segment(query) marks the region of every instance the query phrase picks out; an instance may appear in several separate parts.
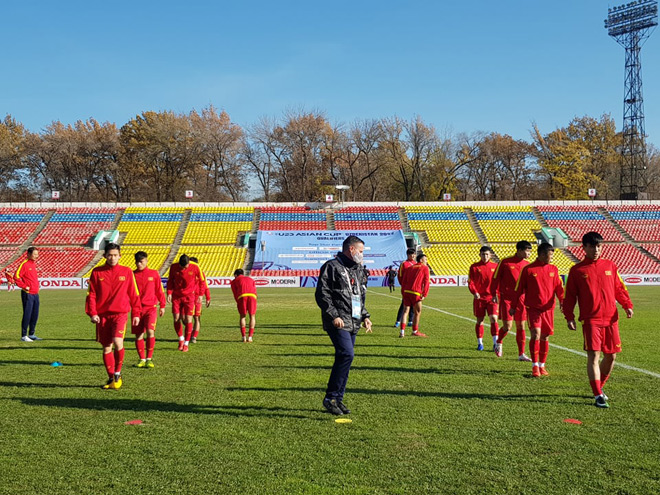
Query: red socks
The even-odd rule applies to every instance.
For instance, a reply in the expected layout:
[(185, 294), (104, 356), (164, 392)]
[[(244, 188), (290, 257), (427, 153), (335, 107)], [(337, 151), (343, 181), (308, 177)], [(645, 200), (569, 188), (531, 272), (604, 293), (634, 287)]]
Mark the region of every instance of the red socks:
[[(475, 329), (476, 337), (479, 338), (483, 338), (484, 332), (484, 328), (483, 324), (475, 324)], [(491, 327), (491, 333), (492, 331), (492, 325)]]
[(531, 339), (529, 343), (530, 356), (535, 366), (539, 361), (539, 347), (540, 341), (533, 339)]
[(413, 330), (413, 334), (414, 333), (418, 332), (418, 325), (413, 325), (412, 330)]
[(114, 354), (115, 367), (114, 370), (115, 373), (120, 373), (122, 368), (124, 358), (125, 350), (124, 348), (123, 348), (119, 350), (115, 349)]
[(152, 359), (153, 353), (154, 352), (156, 337), (155, 339), (155, 336), (151, 338), (147, 337), (146, 342), (146, 355), (147, 359)]
[(546, 361), (549, 349), (549, 341), (547, 340), (542, 340), (539, 342), (540, 346), (540, 354), (539, 359), (540, 359), (539, 363), (545, 363)]
[(497, 336), (499, 332), (499, 326), (497, 322), (491, 323), (490, 328), (491, 336)]
[(183, 335), (183, 331), (182, 322), (179, 321), (174, 324), (174, 328), (177, 335), (177, 336), (182, 337)]
[(195, 330), (193, 333), (193, 337), (196, 338), (197, 338), (198, 334), (199, 334), (199, 330)]
[(136, 339), (135, 344), (138, 355), (141, 360), (145, 359), (145, 343), (144, 339)]
[(109, 377), (111, 378), (114, 376), (115, 368), (115, 358), (113, 352), (108, 352), (110, 353), (104, 353), (103, 355), (103, 359), (105, 367)]
[(244, 327), (241, 327), (241, 333), (242, 337), (245, 337), (246, 335), (246, 327), (242, 326)]
[(406, 322), (404, 321), (402, 321), (400, 327), (401, 331), (404, 331), (406, 327)]
[(501, 344), (504, 338), (508, 333), (508, 332), (506, 329), (506, 327), (503, 327), (499, 329), (499, 332), (497, 342), (499, 344)]
[(254, 328), (250, 328), (249, 331), (249, 337), (253, 337), (254, 331), (255, 329)]
[(602, 395), (602, 389), (601, 380), (590, 380), (590, 383), (594, 396), (597, 396)]
[(604, 387), (610, 376), (611, 375), (601, 375), (601, 387)]
[(524, 328), (521, 324), (520, 326), (516, 322), (516, 341), (518, 348), (518, 355), (524, 354), (525, 350), (526, 342), (526, 336)]
[(192, 335), (193, 329), (193, 324), (192, 322), (190, 323), (186, 323), (186, 328), (185, 341), (188, 342), (190, 341)]

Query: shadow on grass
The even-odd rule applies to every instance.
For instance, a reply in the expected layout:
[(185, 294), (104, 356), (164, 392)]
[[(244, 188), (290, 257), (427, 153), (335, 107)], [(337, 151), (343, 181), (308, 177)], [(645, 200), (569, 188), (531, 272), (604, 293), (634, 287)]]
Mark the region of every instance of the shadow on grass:
[[(449, 369), (445, 368), (411, 368), (399, 367), (351, 365), (351, 371), (368, 371), (387, 372), (404, 373), (425, 374), (448, 375), (475, 375), (482, 376), (489, 371), (479, 370)], [(328, 365), (313, 365), (297, 366), (275, 365), (261, 366), (261, 368), (270, 369), (278, 368), (285, 369), (318, 370), (324, 370), (329, 372), (332, 364), (328, 363)], [(502, 375), (521, 376), (521, 371), (513, 371), (492, 370), (489, 372), (497, 373)]]
[[(355, 353), (355, 359), (364, 358), (378, 358), (402, 360), (411, 359), (435, 360), (456, 359), (454, 360), (475, 359), (483, 359), (479, 356), (445, 356), (413, 355), (402, 355), (380, 354), (366, 354), (360, 353), (359, 350)], [(324, 353), (292, 353), (280, 354), (272, 353), (268, 355), (280, 357), (315, 357), (328, 356), (333, 357), (332, 353), (328, 354)]]
[[(544, 402), (549, 402), (566, 401), (566, 399), (580, 399), (580, 404), (586, 396), (582, 395), (525, 394), (507, 394), (471, 393), (435, 392), (408, 390), (364, 389), (349, 387), (346, 392), (350, 394), (403, 396), (424, 397), (454, 399), (473, 399), (499, 401), (512, 401), (516, 402), (521, 401), (528, 402), (532, 400)], [(278, 393), (287, 392), (299, 392), (320, 394), (323, 395), (323, 390), (320, 388), (302, 387), (275, 388), (257, 387), (229, 387), (225, 389), (230, 392), (245, 392), (249, 391)]]
[(93, 385), (76, 385), (72, 384), (52, 383), (39, 383), (17, 382), (0, 382), (0, 387), (6, 387), (29, 388), (46, 388), (50, 389), (59, 388), (101, 388)]
[[(81, 347), (77, 346), (73, 347), (67, 344), (64, 344), (60, 346), (55, 346), (36, 344), (31, 344), (28, 346), (20, 346), (4, 347), (0, 347), (0, 351), (9, 350), (30, 350), (28, 351), (37, 350), (72, 350), (76, 351), (81, 350), (99, 350), (101, 347), (98, 345), (91, 347)], [(89, 343), (94, 341), (88, 339), (83, 340)]]
[[(7, 365), (23, 365), (46, 366), (51, 366), (51, 361), (27, 361), (13, 360), (11, 361), (0, 361), (0, 366)], [(96, 363), (67, 363), (64, 365), (68, 367), (71, 366), (98, 366), (98, 362)]]
[[(406, 345), (404, 346), (383, 344), (363, 344), (358, 340), (355, 345), (357, 354), (359, 354), (359, 348), (363, 348), (374, 347), (379, 349), (383, 348), (402, 349), (400, 348), (411, 349), (428, 349), (428, 346), (422, 346)], [(323, 347), (332, 349), (332, 344), (328, 337), (326, 340), (327, 344), (311, 343), (292, 343), (288, 344), (280, 343), (267, 343), (269, 342), (260, 343), (260, 345), (266, 346), (289, 347), (295, 347), (299, 346), (306, 347)]]
[[(14, 398), (26, 405), (41, 407), (54, 407), (109, 411), (152, 412), (165, 412), (199, 414), (222, 415), (238, 417), (274, 417), (319, 420), (324, 420), (320, 416), (321, 410), (309, 409), (236, 405), (237, 406), (224, 405), (180, 404), (171, 402), (153, 401), (138, 399), (121, 399), (116, 397), (104, 399), (82, 398), (26, 398)], [(117, 392), (109, 391), (105, 394), (114, 394)], [(302, 412), (308, 415), (300, 414)]]

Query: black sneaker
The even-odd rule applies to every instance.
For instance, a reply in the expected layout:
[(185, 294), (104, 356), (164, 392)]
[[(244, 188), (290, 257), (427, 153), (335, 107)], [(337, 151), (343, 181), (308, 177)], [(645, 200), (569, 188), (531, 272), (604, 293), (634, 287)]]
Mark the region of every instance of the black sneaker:
[(42, 338), (38, 337), (35, 335), (29, 335), (29, 338), (34, 341), (39, 341), (43, 340)]
[(323, 400), (323, 405), (327, 411), (334, 415), (342, 415), (344, 414), (342, 410), (339, 406), (336, 399), (329, 399), (327, 398)]
[(343, 402), (344, 401), (340, 401), (338, 402), (337, 403), (337, 407), (341, 410), (343, 414), (350, 414), (351, 412)]
[(604, 395), (600, 395), (595, 398), (595, 406), (601, 408), (609, 408), (609, 405), (603, 396)]

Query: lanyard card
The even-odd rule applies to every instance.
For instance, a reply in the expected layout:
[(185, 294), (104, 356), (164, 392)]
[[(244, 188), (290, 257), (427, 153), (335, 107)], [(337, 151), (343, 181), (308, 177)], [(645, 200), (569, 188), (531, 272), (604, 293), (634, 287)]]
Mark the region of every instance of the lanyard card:
[(361, 299), (360, 295), (352, 295), (352, 317), (358, 319), (362, 318), (361, 317), (361, 310), (362, 308)]

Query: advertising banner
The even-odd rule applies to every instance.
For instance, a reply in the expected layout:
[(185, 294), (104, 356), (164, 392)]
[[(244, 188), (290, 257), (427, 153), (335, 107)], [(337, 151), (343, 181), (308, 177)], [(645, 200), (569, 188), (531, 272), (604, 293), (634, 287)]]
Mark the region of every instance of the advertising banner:
[(660, 274), (631, 274), (627, 275), (623, 275), (621, 276), (625, 284), (630, 286), (637, 285), (660, 285)]
[(39, 281), (40, 286), (40, 290), (47, 289), (83, 289), (83, 279), (71, 277), (72, 278), (41, 278)]
[(259, 231), (256, 244), (263, 249), (255, 254), (253, 269), (278, 270), (317, 270), (328, 260), (333, 258), (341, 249), (343, 240), (350, 235), (356, 235), (365, 242), (364, 265), (370, 269), (385, 269), (392, 265), (398, 266), (401, 261), (405, 259), (406, 245), (404, 236), (401, 230), (395, 231)]

